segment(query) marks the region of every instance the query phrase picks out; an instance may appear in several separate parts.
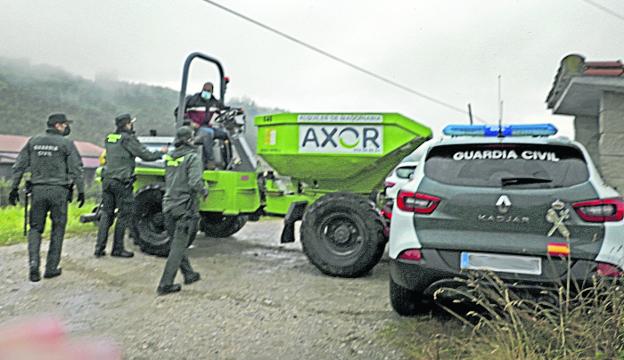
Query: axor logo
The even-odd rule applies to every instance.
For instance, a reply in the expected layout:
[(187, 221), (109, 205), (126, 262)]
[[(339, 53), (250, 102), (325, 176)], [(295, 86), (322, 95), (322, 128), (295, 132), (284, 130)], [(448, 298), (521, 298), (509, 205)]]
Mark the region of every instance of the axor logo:
[(383, 153), (383, 128), (379, 126), (326, 125), (302, 125), (299, 129), (299, 152), (330, 153), (366, 153), (379, 154)]

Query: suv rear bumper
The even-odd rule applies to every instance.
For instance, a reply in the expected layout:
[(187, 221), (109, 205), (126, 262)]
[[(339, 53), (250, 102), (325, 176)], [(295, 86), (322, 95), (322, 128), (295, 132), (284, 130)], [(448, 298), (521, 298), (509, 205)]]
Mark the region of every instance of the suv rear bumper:
[[(390, 276), (395, 283), (407, 289), (429, 296), (433, 295), (436, 290), (445, 287), (455, 288), (465, 285), (460, 279), (466, 278), (466, 273), (459, 270), (459, 263), (460, 251), (447, 251), (441, 252), (437, 250), (422, 249), (423, 260), (416, 262), (397, 259), (390, 259)], [(561, 284), (565, 284), (567, 279), (567, 264), (562, 260), (553, 260), (557, 263), (551, 267), (550, 274), (537, 276), (500, 273), (496, 273), (503, 281), (512, 287), (525, 289), (531, 291), (537, 291), (554, 288)], [(570, 273), (572, 282), (578, 284), (581, 288), (591, 285), (591, 278), (595, 270), (596, 262), (587, 260), (573, 260)], [(457, 259), (455, 263), (449, 265), (449, 259)], [(544, 263), (544, 270), (548, 267), (548, 263)], [(547, 261), (547, 257), (542, 260)]]

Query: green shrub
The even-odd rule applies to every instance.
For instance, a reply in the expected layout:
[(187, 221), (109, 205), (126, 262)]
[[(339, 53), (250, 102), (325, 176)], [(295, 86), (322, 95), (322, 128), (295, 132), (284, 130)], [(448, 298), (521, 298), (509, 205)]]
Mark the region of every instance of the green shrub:
[[(24, 210), (23, 206), (8, 206), (0, 209), (0, 236), (0, 246), (14, 244), (27, 241), (23, 234), (24, 214)], [(70, 204), (68, 210), (68, 220), (66, 230), (66, 236), (76, 235), (96, 231), (96, 227), (91, 223), (84, 224), (79, 222), (79, 216), (83, 214), (91, 212), (95, 206), (95, 202), (91, 201), (85, 203), (82, 208), (78, 208), (75, 202)], [(49, 239), (51, 222), (48, 218), (44, 235), (44, 239)]]

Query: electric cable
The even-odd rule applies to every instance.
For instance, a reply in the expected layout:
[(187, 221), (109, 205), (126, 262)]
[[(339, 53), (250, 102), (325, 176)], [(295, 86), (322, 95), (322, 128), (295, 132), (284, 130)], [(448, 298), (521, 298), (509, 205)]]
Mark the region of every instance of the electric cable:
[[(202, 0), (202, 1), (229, 13), (262, 28), (288, 40), (324, 56), (385, 83), (429, 101), (457, 112), (468, 115), (467, 111), (463, 109), (417, 90), (384, 76), (367, 69), (354, 63), (315, 46), (254, 19), (239, 12), (223, 5), (212, 0)], [(473, 118), (485, 124), (485, 120), (473, 114)]]
[(619, 19), (624, 21), (624, 15), (620, 14), (613, 10), (594, 1), (590, 0), (580, 0), (598, 9), (602, 10), (602, 11), (611, 15)]

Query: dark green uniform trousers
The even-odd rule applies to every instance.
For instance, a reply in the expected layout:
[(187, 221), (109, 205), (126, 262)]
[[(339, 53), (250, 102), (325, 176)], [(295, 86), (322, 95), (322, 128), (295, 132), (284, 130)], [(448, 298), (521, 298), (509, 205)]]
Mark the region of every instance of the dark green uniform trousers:
[(68, 190), (66, 187), (57, 185), (34, 185), (32, 192), (32, 202), (30, 212), (30, 230), (28, 236), (29, 265), (32, 270), (39, 270), (40, 262), (40, 251), (42, 234), (44, 230), (47, 216), (49, 211), (52, 223), (51, 236), (46, 264), (46, 271), (51, 272), (55, 271), (59, 265), (67, 219), (67, 212)]
[(134, 202), (133, 191), (131, 182), (124, 182), (114, 179), (104, 179), (102, 183), (102, 203), (101, 214), (96, 244), (96, 251), (103, 250), (106, 246), (109, 230), (115, 217), (114, 209), (118, 209), (117, 218), (114, 231), (114, 236), (112, 253), (120, 252), (124, 250), (124, 240), (125, 230), (132, 221)]
[(194, 272), (187, 257), (186, 253), (191, 237), (197, 230), (197, 224), (199, 220), (198, 216), (189, 211), (181, 215), (174, 215), (170, 212), (165, 213), (165, 219), (167, 231), (172, 239), (170, 251), (166, 263), (164, 271), (159, 284), (160, 287), (172, 285), (179, 268), (185, 279)]

